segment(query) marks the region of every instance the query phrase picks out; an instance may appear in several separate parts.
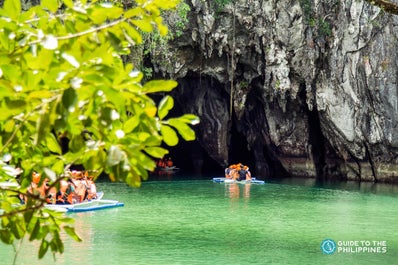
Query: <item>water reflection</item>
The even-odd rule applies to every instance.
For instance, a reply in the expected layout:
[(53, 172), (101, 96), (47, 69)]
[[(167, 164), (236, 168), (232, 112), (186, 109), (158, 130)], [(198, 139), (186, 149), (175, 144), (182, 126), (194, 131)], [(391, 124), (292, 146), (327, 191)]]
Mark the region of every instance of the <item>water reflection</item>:
[[(240, 198), (240, 197), (244, 198), (248, 200), (250, 198), (250, 194), (251, 186), (253, 184), (248, 183), (248, 184), (241, 185), (237, 183), (230, 183), (232, 184), (227, 184), (225, 185), (227, 194), (227, 196), (233, 200), (236, 200)], [(241, 191), (242, 188), (242, 193)]]

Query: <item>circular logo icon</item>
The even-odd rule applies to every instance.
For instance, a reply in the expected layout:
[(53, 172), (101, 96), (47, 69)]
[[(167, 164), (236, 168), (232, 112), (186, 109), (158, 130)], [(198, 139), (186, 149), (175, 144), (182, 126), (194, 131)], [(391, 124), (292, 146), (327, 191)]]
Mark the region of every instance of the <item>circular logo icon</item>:
[(320, 247), (323, 253), (326, 254), (333, 254), (335, 252), (336, 248), (336, 242), (331, 239), (327, 239), (323, 240)]

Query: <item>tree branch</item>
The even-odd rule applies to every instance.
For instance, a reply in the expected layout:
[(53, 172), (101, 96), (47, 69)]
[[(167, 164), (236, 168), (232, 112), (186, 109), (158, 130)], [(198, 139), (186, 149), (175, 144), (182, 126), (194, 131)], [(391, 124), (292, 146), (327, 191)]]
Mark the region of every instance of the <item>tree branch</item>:
[[(55, 38), (58, 40), (65, 40), (79, 37), (92, 33), (100, 31), (104, 29), (112, 27), (122, 22), (128, 20), (125, 18), (121, 18), (119, 19), (106, 24), (104, 24), (100, 26), (91, 28), (91, 29), (73, 34), (66, 35), (64, 36), (59, 36)], [(28, 43), (28, 46), (42, 42), (42, 39), (38, 39), (40, 40), (31, 41), (33, 42)]]

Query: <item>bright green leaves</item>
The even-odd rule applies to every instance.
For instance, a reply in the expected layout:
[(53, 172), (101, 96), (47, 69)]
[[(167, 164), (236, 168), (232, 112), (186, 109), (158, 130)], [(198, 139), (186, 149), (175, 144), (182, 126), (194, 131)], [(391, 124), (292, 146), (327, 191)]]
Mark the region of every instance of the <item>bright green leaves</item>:
[(95, 8), (93, 8), (89, 15), (90, 19), (96, 24), (101, 24), (108, 20), (117, 19), (121, 17), (123, 13), (123, 9), (119, 7), (112, 6), (106, 5), (101, 5), (103, 6), (98, 6)]
[(74, 227), (69, 226), (65, 226), (63, 227), (65, 232), (72, 238), (76, 241), (79, 242), (83, 241), (82, 240), (78, 235), (75, 230)]
[(55, 13), (58, 9), (59, 5), (58, 7), (58, 0), (42, 0), (41, 3), (41, 4), (44, 9), (48, 9), (50, 12)]
[[(72, 226), (66, 225), (71, 221), (63, 215), (42, 208), (44, 200), (28, 195), (27, 204), (18, 206), (17, 194), (25, 195), (32, 179), (32, 172), (36, 171), (52, 182), (58, 181), (65, 168), (75, 164), (83, 165), (86, 169), (107, 173), (112, 180), (125, 182), (131, 186), (138, 188), (155, 166), (154, 159), (163, 157), (169, 152), (161, 146), (163, 142), (170, 146), (177, 145), (180, 136), (185, 140), (194, 140), (195, 134), (191, 126), (199, 121), (195, 115), (185, 115), (171, 118), (174, 105), (173, 97), (166, 95), (157, 106), (151, 96), (170, 92), (177, 86), (177, 82), (170, 80), (156, 80), (143, 83), (143, 74), (132, 65), (123, 63), (121, 55), (131, 53), (131, 46), (142, 41), (142, 32), (151, 32), (157, 29), (161, 35), (168, 33), (161, 16), (161, 10), (175, 8), (177, 0), (139, 0), (129, 11), (109, 3), (64, 0), (65, 8), (58, 10), (60, 2), (56, 0), (42, 0), (39, 5), (23, 12), (19, 0), (6, 0), (0, 11), (0, 60), (0, 157), (7, 153), (12, 157), (7, 163), (21, 167), (23, 171), (18, 185), (14, 174), (8, 174), (1, 160), (0, 182), (8, 181), (17, 185), (6, 189), (0, 189), (0, 207), (4, 211), (0, 216), (0, 239), (8, 245), (25, 236), (40, 242), (38, 254), (41, 259), (48, 252), (61, 253), (65, 250), (60, 235), (62, 229), (75, 240), (81, 241)], [(15, 166), (11, 171), (16, 172)]]
[(61, 149), (59, 144), (57, 140), (54, 135), (55, 134), (46, 134), (46, 146), (48, 147), (49, 151), (53, 152), (53, 153), (61, 155)]
[(146, 83), (143, 88), (143, 91), (147, 93), (166, 92), (168, 92), (175, 88), (177, 86), (177, 82), (172, 80), (153, 80)]
[(161, 101), (158, 108), (158, 118), (162, 120), (174, 106), (174, 102), (173, 98), (169, 96), (165, 96)]
[(178, 136), (176, 132), (170, 127), (166, 125), (162, 125), (161, 128), (161, 133), (163, 137), (164, 142), (169, 146), (174, 146), (178, 144)]
[(44, 239), (43, 239), (40, 246), (38, 255), (39, 259), (43, 258), (46, 253), (47, 253), (49, 246), (50, 246), (48, 241)]
[(163, 120), (167, 116), (169, 112), (174, 106), (174, 102), (173, 98), (169, 96), (165, 96), (160, 102), (158, 108), (158, 116), (162, 121), (163, 119), (160, 129), (165, 143), (170, 146), (175, 146), (178, 142), (178, 136), (176, 130), (181, 135), (183, 139), (187, 141), (191, 141), (195, 139), (195, 133), (189, 125), (195, 125), (199, 123), (199, 120), (197, 116), (190, 114), (183, 115), (182, 117), (176, 118), (172, 118), (168, 120)]
[(62, 96), (62, 101), (64, 108), (71, 112), (72, 112), (71, 110), (73, 109), (77, 101), (77, 95), (76, 91), (72, 88), (69, 88), (65, 90)]
[(5, 0), (4, 3), (3, 8), (1, 11), (1, 15), (6, 16), (16, 21), (19, 16), (21, 11), (21, 1), (19, 0)]
[(173, 118), (175, 119), (169, 119), (169, 122), (168, 120), (169, 125), (175, 128), (180, 134), (183, 138), (183, 139), (187, 141), (191, 141), (195, 139), (195, 132), (188, 126), (189, 122), (188, 124), (183, 121), (179, 119)]

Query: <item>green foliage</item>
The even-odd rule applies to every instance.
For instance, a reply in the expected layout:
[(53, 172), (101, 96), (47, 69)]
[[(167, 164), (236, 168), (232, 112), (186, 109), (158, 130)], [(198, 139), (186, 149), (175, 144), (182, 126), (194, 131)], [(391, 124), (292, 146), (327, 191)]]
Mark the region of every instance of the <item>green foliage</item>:
[[(313, 0), (300, 0), (299, 2), (302, 9), (303, 14), (304, 22), (312, 28), (316, 29), (319, 36), (322, 37), (328, 37), (332, 35), (332, 31), (330, 23), (326, 21), (326, 16), (323, 18), (317, 18), (317, 16), (313, 8), (314, 8)], [(331, 10), (333, 10), (337, 8), (339, 4), (339, 1), (334, 0), (330, 0), (323, 3), (324, 5), (328, 5)]]
[(186, 26), (188, 23), (188, 14), (190, 10), (191, 10), (189, 5), (183, 1), (182, 0), (178, 6), (177, 5), (177, 10), (178, 18), (175, 23), (176, 29), (175, 28), (175, 33), (176, 37), (180, 37), (183, 33), (183, 30), (185, 30)]
[(304, 17), (304, 21), (308, 24), (310, 24), (310, 22), (314, 15), (313, 7), (314, 5), (312, 0), (299, 0), (299, 3), (301, 7)]
[[(175, 10), (168, 10), (163, 16), (168, 26), (169, 30), (167, 35), (162, 35), (156, 30), (150, 33), (143, 33), (144, 41), (142, 53), (142, 57), (150, 58), (150, 61), (157, 65), (165, 72), (172, 71), (174, 66), (172, 62), (174, 57), (176, 56), (174, 52), (170, 50), (169, 41), (182, 36), (185, 29), (189, 22), (188, 17), (189, 11), (191, 10), (189, 5), (185, 1), (181, 1), (177, 6)], [(141, 71), (144, 72), (146, 79), (151, 77), (154, 74), (150, 65), (140, 65)]]
[[(59, 9), (61, 3), (57, 0), (43, 0), (41, 4), (22, 12), (20, 0), (6, 0), (0, 14), (0, 156), (5, 157), (0, 163), (0, 216), (1, 220), (0, 239), (7, 244), (13, 244), (15, 240), (29, 235), (29, 240), (40, 240), (39, 258), (43, 257), (48, 251), (63, 253), (64, 247), (59, 235), (62, 229), (74, 239), (81, 240), (69, 224), (72, 220), (60, 214), (43, 208), (46, 200), (38, 194), (27, 192), (33, 170), (42, 174), (41, 183), (47, 177), (53, 187), (57, 186), (65, 169), (74, 164), (81, 164), (87, 169), (106, 172), (113, 181), (123, 181), (136, 188), (155, 166), (153, 159), (163, 157), (168, 151), (160, 146), (163, 142), (171, 146), (179, 142), (178, 134), (185, 140), (193, 140), (195, 135), (190, 126), (198, 122), (198, 117), (189, 114), (179, 117), (167, 118), (169, 111), (173, 106), (173, 99), (166, 95), (158, 107), (151, 98), (151, 94), (169, 92), (178, 85), (173, 80), (155, 80), (143, 83), (143, 74), (131, 64), (124, 64), (120, 56), (130, 53), (131, 47), (142, 42), (142, 32), (151, 32), (156, 29), (159, 35), (164, 36), (169, 32), (160, 15), (162, 10), (174, 9), (178, 5), (178, 0), (139, 0), (128, 10), (110, 3), (64, 0), (65, 9)], [(61, 143), (65, 139), (69, 141), (67, 153), (62, 151)], [(25, 196), (26, 203), (20, 206), (17, 197)], [(17, 181), (18, 171), (12, 164), (24, 170)]]
[(216, 0), (214, 1), (215, 5), (215, 8), (216, 12), (221, 12), (225, 7), (227, 5), (231, 3), (233, 3), (234, 0)]
[(321, 36), (327, 37), (332, 35), (332, 30), (330, 25), (326, 20), (322, 19), (318, 19), (318, 34)]

